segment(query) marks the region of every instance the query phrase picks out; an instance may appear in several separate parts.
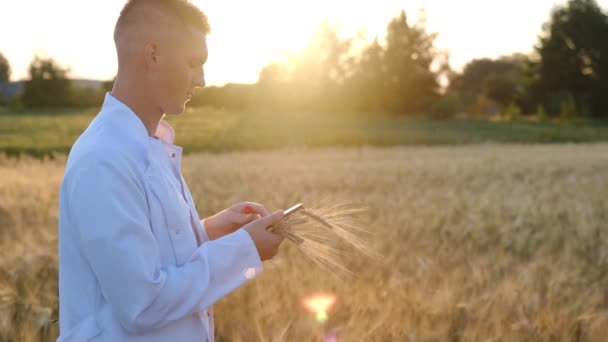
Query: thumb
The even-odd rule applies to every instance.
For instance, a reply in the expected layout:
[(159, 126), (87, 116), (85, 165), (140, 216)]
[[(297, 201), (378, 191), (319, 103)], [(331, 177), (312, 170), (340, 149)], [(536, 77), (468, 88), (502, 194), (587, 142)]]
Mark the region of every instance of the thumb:
[(254, 221), (256, 218), (256, 214), (237, 214), (238, 220), (240, 224), (245, 224)]
[(253, 221), (255, 218), (253, 214), (246, 214), (236, 213), (230, 211), (226, 213), (226, 220), (230, 222), (232, 224), (241, 226)]

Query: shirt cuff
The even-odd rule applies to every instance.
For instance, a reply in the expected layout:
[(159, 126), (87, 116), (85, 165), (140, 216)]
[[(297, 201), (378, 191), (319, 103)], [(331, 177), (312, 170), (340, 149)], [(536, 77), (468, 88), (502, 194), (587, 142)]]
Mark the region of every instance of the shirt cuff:
[[(241, 228), (234, 233), (233, 234), (242, 236), (242, 239), (246, 241), (245, 243), (247, 251), (247, 258), (249, 261), (251, 270), (246, 270), (246, 273), (249, 271), (249, 274), (245, 274), (247, 279), (251, 279), (261, 273), (263, 269), (263, 263), (261, 259), (254, 241), (249, 233), (245, 230)], [(252, 275), (251, 272), (255, 272)]]
[(205, 221), (207, 219), (204, 219), (200, 220), (200, 225), (197, 226), (199, 238), (201, 239), (201, 244), (210, 240), (207, 233), (206, 234)]
[(259, 255), (252, 238), (247, 231), (240, 229), (239, 230), (209, 242), (199, 247), (198, 251), (195, 255), (206, 261), (210, 277), (207, 292), (212, 301), (200, 307), (201, 312), (207, 306), (217, 301), (249, 281), (255, 278), (261, 274), (263, 270), (262, 262)]

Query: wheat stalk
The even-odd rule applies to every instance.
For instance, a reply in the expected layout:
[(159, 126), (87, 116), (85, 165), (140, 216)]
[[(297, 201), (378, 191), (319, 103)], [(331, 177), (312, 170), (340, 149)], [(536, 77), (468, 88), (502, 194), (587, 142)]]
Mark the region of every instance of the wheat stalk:
[(343, 275), (355, 275), (345, 265), (344, 258), (348, 256), (355, 256), (356, 253), (347, 253), (347, 247), (370, 257), (376, 258), (375, 254), (369, 245), (373, 235), (371, 229), (357, 220), (354, 216), (366, 212), (366, 208), (356, 207), (349, 201), (339, 201), (326, 197), (311, 202), (303, 208), (274, 226), (272, 230), (283, 235), (292, 242), (308, 257), (317, 264), (328, 270), (337, 271)]

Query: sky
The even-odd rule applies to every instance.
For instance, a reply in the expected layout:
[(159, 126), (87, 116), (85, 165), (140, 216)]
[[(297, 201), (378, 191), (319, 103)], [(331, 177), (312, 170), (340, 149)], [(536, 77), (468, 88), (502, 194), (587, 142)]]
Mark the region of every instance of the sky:
[[(415, 20), (420, 9), (426, 12), (427, 31), (439, 33), (435, 45), (441, 51), (449, 51), (451, 67), (459, 71), (470, 59), (485, 57), (493, 58), (517, 52), (531, 53), (543, 23), (548, 21), (552, 7), (566, 2), (558, 0), (379, 0), (372, 1), (340, 0), (312, 0), (302, 1), (280, 0), (191, 0), (208, 15), (212, 30), (208, 37), (209, 59), (205, 68), (207, 85), (222, 85), (228, 83), (256, 83), (261, 68), (271, 62), (283, 60), (289, 52), (295, 52), (305, 46), (316, 29), (325, 21), (337, 28), (343, 37), (353, 36), (358, 30), (364, 29), (369, 40), (376, 36), (383, 40), (388, 22), (404, 9), (411, 20)], [(125, 0), (3, 0), (0, 4), (0, 52), (8, 59), (12, 69), (11, 80), (26, 79), (28, 66), (35, 55), (54, 58), (62, 67), (69, 67), (71, 78), (113, 79), (117, 67), (115, 49), (112, 37), (116, 20)], [(608, 10), (608, 0), (599, 0), (600, 7)]]

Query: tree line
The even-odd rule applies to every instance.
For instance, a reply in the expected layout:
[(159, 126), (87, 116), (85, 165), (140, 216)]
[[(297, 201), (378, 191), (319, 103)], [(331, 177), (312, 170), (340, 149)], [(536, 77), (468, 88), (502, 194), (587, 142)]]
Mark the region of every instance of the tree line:
[[(389, 22), (382, 42), (377, 38), (368, 44), (361, 34), (344, 39), (327, 23), (319, 28), (305, 48), (281, 62), (268, 64), (261, 71), (256, 84), (229, 84), (222, 87), (212, 86), (199, 90), (191, 100), (191, 106), (211, 106), (237, 110), (359, 112), (386, 113), (396, 115), (418, 115), (442, 118), (464, 113), (471, 115), (484, 115), (498, 113), (515, 116), (535, 113), (541, 116), (591, 117), (602, 118), (608, 117), (608, 61), (608, 14), (593, 0), (570, 0), (566, 4), (552, 8), (549, 19), (542, 27), (532, 54), (515, 53), (509, 56), (475, 59), (466, 64), (461, 72), (456, 72), (449, 67), (449, 55), (435, 47), (436, 33), (428, 32), (423, 16), (413, 23), (404, 10)], [(98, 105), (113, 82), (106, 82), (98, 89), (79, 89), (72, 85), (67, 72), (50, 59), (35, 58), (29, 68), (29, 76), (18, 102), (25, 107), (73, 106)], [(9, 80), (10, 68), (6, 60), (0, 54), (0, 82)]]

